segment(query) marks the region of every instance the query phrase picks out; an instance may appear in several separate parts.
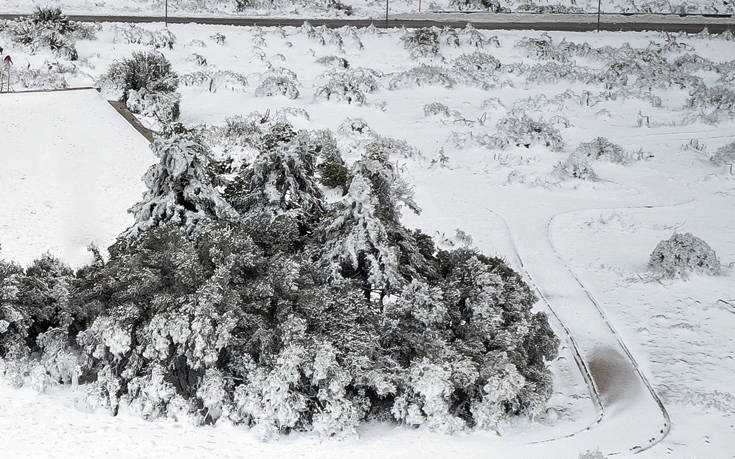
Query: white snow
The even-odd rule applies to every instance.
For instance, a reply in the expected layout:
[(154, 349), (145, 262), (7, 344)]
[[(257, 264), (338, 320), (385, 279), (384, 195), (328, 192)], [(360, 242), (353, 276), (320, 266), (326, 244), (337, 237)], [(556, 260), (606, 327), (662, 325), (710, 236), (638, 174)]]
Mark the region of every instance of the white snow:
[(147, 167), (155, 161), (144, 138), (137, 132), (94, 90), (61, 92), (0, 94), (0, 125), (2, 129), (2, 144), (0, 150), (0, 244), (2, 257), (26, 264), (47, 251), (76, 267), (91, 260), (86, 248), (92, 243), (104, 248), (110, 245), (121, 230), (133, 222), (126, 209), (138, 200), (145, 188), (140, 180)]
[[(231, 115), (289, 107), (306, 108), (310, 118), (291, 117), (297, 128), (336, 128), (348, 117), (362, 117), (378, 134), (404, 139), (422, 152), (422, 158), (393, 158), (415, 188), (422, 215), (405, 215), (406, 222), (436, 236), (451, 239), (457, 228), (463, 229), (483, 252), (502, 256), (525, 275), (546, 299), (536, 306), (559, 317), (551, 320), (563, 343), (562, 356), (552, 364), (556, 385), (550, 413), (542, 419), (509, 425), (502, 438), (483, 431), (450, 437), (419, 430), (373, 426), (363, 428), (360, 439), (322, 442), (309, 435), (293, 435), (265, 445), (244, 429), (225, 426), (198, 428), (169, 421), (146, 422), (126, 413), (116, 418), (80, 407), (71, 388), (46, 395), (0, 385), (0, 428), (7, 451), (32, 457), (68, 456), (161, 457), (377, 457), (570, 457), (599, 447), (604, 453), (627, 455), (650, 445), (645, 457), (727, 457), (732, 455), (734, 362), (732, 264), (735, 260), (735, 178), (727, 167), (710, 164), (706, 153), (681, 149), (696, 137), (711, 150), (735, 140), (735, 120), (724, 116), (717, 125), (682, 121), (691, 113), (683, 107), (691, 88), (652, 89), (662, 100), (661, 108), (637, 97), (604, 100), (589, 106), (574, 99), (528, 111), (537, 118), (562, 114), (571, 124), (560, 129), (567, 146), (558, 153), (537, 145), (492, 152), (470, 141), (463, 146), (451, 138), (495, 133), (495, 124), (517, 100), (553, 96), (568, 90), (601, 92), (601, 85), (565, 82), (528, 84), (516, 76), (508, 76), (509, 85), (488, 90), (460, 85), (454, 88), (424, 87), (391, 91), (386, 88), (391, 75), (418, 65), (400, 45), (401, 31), (360, 35), (364, 51), (345, 41), (345, 51), (306, 38), (296, 29), (263, 29), (266, 47), (251, 46), (258, 29), (184, 25), (169, 27), (179, 38), (173, 50), (162, 50), (181, 74), (199, 69), (188, 58), (194, 52), (205, 55), (210, 65), (246, 74), (250, 83), (244, 90), (212, 93), (201, 87), (181, 87), (183, 122), (219, 124)], [(107, 119), (119, 132), (66, 127), (86, 139), (71, 151), (86, 150), (77, 166), (68, 169), (58, 189), (48, 190), (48, 181), (59, 175), (27, 176), (35, 185), (0, 183), (1, 195), (31, 200), (13, 214), (0, 207), (4, 257), (26, 262), (48, 247), (60, 251), (68, 261), (80, 260), (89, 235), (96, 234), (102, 247), (130, 222), (125, 212), (141, 195), (140, 176), (152, 160), (142, 139), (93, 93), (81, 93), (96, 103), (95, 116), (53, 100), (78, 94), (38, 94), (35, 109), (22, 111), (24, 118), (39, 117), (36, 126), (46, 125), (68, 110), (78, 110), (62, 119), (97, 123)], [(699, 235), (717, 251), (724, 266), (721, 276), (660, 284), (644, 281), (646, 259), (659, 240), (668, 238), (675, 229)], [(363, 107), (312, 98), (326, 67), (313, 63), (318, 57), (336, 54), (348, 58), (352, 67), (367, 66), (389, 74)], [(642, 150), (653, 157), (624, 166), (595, 160), (599, 182), (555, 181), (549, 178), (554, 164), (565, 159), (577, 144), (601, 135), (631, 151)], [(113, 42), (113, 25), (105, 25), (96, 40), (79, 43), (80, 65), (91, 76), (99, 76), (112, 61), (142, 47)], [(296, 71), (301, 85), (300, 98), (254, 97), (254, 89), (270, 62)], [(638, 49), (671, 37), (657, 33), (551, 33), (553, 39), (619, 47), (625, 42)], [(674, 37), (698, 55), (720, 62), (735, 57), (735, 42), (715, 38)], [(524, 36), (540, 37), (539, 33), (496, 31), (501, 47), (485, 49), (504, 64), (534, 61), (512, 45)], [(63, 242), (57, 229), (79, 210), (75, 196), (82, 195), (90, 209), (81, 222), (105, 224), (103, 232), (75, 231), (76, 243)], [(604, 411), (600, 417), (574, 361), (572, 346), (561, 324), (567, 326), (594, 378)], [(38, 154), (26, 139), (57, 136), (41, 129), (15, 142), (24, 155), (11, 157), (35, 175), (41, 168), (22, 157)], [(424, 116), (423, 105), (437, 101), (462, 112), (464, 121)], [(38, 225), (47, 230), (26, 244), (5, 244), (6, 233), (29, 238)], [(45, 202), (63, 195), (69, 213), (45, 211)], [(439, 65), (470, 49), (442, 47), (442, 56), (429, 63)], [(90, 84), (92, 77), (80, 73), (69, 77), (72, 83)], [(670, 424), (653, 395), (659, 394), (672, 418)], [(228, 37), (222, 47), (209, 38), (217, 31)], [(446, 167), (430, 164), (442, 152), (448, 158)], [(21, 100), (32, 95), (1, 95), (0, 100)], [(497, 97), (503, 105), (482, 106), (489, 97)], [(637, 123), (638, 113), (649, 117), (649, 125)], [(705, 81), (711, 85), (717, 77), (703, 71)], [(36, 65), (42, 57), (21, 56)], [(55, 110), (40, 114), (50, 101)], [(95, 164), (103, 151), (106, 165)], [(578, 65), (599, 65), (579, 58)], [(10, 123), (3, 107), (3, 125)], [(98, 201), (92, 194), (109, 193)]]

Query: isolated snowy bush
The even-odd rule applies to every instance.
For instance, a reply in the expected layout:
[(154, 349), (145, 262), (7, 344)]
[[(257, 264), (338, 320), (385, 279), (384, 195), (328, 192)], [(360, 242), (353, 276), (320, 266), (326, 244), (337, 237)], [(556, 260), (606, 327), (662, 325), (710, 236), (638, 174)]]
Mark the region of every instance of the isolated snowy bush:
[(350, 69), (339, 72), (329, 72), (323, 76), (328, 78), (325, 84), (317, 88), (315, 92), (315, 97), (331, 100), (343, 101), (352, 104), (361, 105), (366, 102), (366, 93), (373, 93), (378, 89), (379, 85), (376, 78), (379, 74), (371, 69), (359, 68), (354, 69)]
[(179, 79), (182, 86), (197, 86), (205, 88), (210, 92), (215, 93), (221, 90), (238, 91), (244, 90), (248, 85), (248, 80), (244, 75), (227, 70), (215, 70), (209, 69), (181, 75)]
[(501, 68), (501, 64), (499, 60), (491, 55), (477, 50), (476, 52), (468, 54), (463, 54), (454, 59), (452, 66), (457, 79), (466, 83), (479, 86), (485, 89), (493, 87), (496, 83), (495, 73)]
[(401, 38), (404, 48), (408, 50), (413, 58), (424, 57), (431, 57), (436, 56), (439, 52), (439, 34), (432, 28), (419, 28), (406, 32)]
[(298, 87), (299, 83), (295, 73), (285, 68), (271, 68), (264, 76), (259, 85), (255, 90), (255, 97), (285, 96), (290, 99), (295, 99), (299, 97), (300, 93)]
[(713, 275), (720, 274), (720, 263), (713, 249), (703, 240), (689, 233), (674, 233), (668, 240), (664, 240), (659, 243), (649, 257), (648, 268), (653, 272), (668, 278), (685, 277), (691, 272)]
[(710, 159), (714, 164), (719, 166), (726, 165), (731, 165), (735, 164), (735, 142), (723, 146), (714, 153)]
[(580, 151), (575, 151), (569, 155), (569, 156), (566, 160), (555, 165), (553, 172), (554, 174), (563, 179), (572, 178), (584, 180), (596, 180), (597, 176), (589, 160), (587, 155)]
[(541, 120), (535, 120), (529, 117), (526, 113), (517, 111), (511, 111), (507, 116), (498, 121), (496, 128), (497, 132), (492, 136), (496, 147), (502, 149), (511, 146), (522, 146), (527, 148), (538, 144), (548, 147), (554, 151), (562, 150), (564, 144), (561, 135), (557, 129), (548, 122)]
[(137, 44), (158, 49), (163, 48), (173, 49), (177, 37), (167, 28), (150, 31), (134, 24), (116, 25), (113, 28), (115, 35), (113, 39), (113, 43)]
[(180, 97), (176, 91), (179, 84), (179, 77), (172, 69), (171, 63), (161, 54), (156, 52), (135, 53), (129, 58), (114, 62), (100, 81), (101, 87), (124, 103), (132, 112), (156, 117), (163, 122), (170, 122), (178, 119)]
[(456, 83), (448, 68), (437, 66), (421, 65), (399, 73), (392, 78), (389, 84), (390, 90), (420, 87), (425, 86), (441, 86), (447, 88), (452, 88)]
[(345, 69), (349, 68), (349, 62), (344, 58), (337, 56), (325, 56), (317, 59), (316, 63), (327, 66), (341, 69)]
[(620, 146), (611, 142), (606, 137), (597, 137), (588, 143), (582, 143), (577, 148), (577, 152), (593, 160), (603, 160), (619, 164), (626, 164), (630, 159), (630, 155)]
[(69, 20), (59, 8), (38, 7), (31, 15), (23, 17), (11, 22), (6, 23), (5, 27), (8, 31), (13, 41), (28, 46), (33, 53), (37, 52), (39, 47), (45, 47), (50, 49), (58, 55), (70, 60), (77, 60), (78, 54), (75, 45), (76, 39), (90, 39), (94, 37), (93, 27)]

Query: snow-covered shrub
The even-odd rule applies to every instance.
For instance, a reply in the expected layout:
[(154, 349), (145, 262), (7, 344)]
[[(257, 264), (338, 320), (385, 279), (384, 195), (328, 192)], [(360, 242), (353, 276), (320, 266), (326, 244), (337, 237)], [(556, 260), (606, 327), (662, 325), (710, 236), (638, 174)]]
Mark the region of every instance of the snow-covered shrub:
[(390, 90), (412, 88), (424, 86), (441, 86), (447, 88), (452, 88), (456, 83), (448, 68), (437, 66), (421, 65), (399, 73), (392, 78), (389, 84)]
[(648, 268), (654, 273), (668, 278), (685, 277), (691, 272), (713, 275), (720, 274), (720, 262), (714, 250), (703, 240), (689, 233), (674, 233), (668, 240), (664, 240), (659, 243), (649, 257)]
[(587, 155), (579, 151), (575, 151), (569, 155), (569, 156), (566, 160), (555, 165), (553, 170), (554, 174), (563, 179), (570, 178), (585, 180), (596, 180), (597, 176), (591, 164)]
[(593, 160), (603, 160), (619, 164), (625, 164), (631, 159), (629, 154), (619, 145), (613, 143), (604, 137), (597, 137), (590, 142), (581, 144), (577, 147), (577, 151), (581, 154)]
[(255, 90), (255, 96), (258, 97), (286, 96), (290, 99), (295, 99), (299, 97), (300, 93), (298, 87), (299, 83), (295, 73), (290, 70), (283, 68), (271, 68), (264, 76), (259, 85)]
[(495, 74), (501, 67), (500, 61), (492, 55), (479, 51), (468, 54), (463, 54), (454, 59), (452, 66), (458, 80), (463, 81), (468, 84), (478, 85), (484, 89), (489, 89), (495, 85)]
[(449, 111), (449, 107), (439, 102), (432, 102), (434, 103), (424, 105), (423, 109), (425, 116), (431, 116), (440, 115), (444, 117), (450, 117)]
[(248, 81), (245, 75), (227, 70), (206, 70), (181, 75), (179, 79), (182, 86), (197, 86), (205, 88), (210, 92), (214, 93), (220, 90), (241, 91), (245, 89), (248, 85)]
[(341, 69), (345, 69), (349, 68), (349, 62), (344, 58), (337, 56), (324, 56), (316, 60), (318, 64)]
[(101, 87), (121, 101), (133, 112), (153, 116), (164, 122), (174, 121), (178, 118), (180, 96), (176, 92), (179, 82), (178, 76), (172, 69), (171, 63), (161, 54), (157, 52), (135, 53), (129, 58), (114, 62), (100, 81)]
[(220, 183), (210, 167), (208, 150), (193, 135), (181, 134), (168, 139), (157, 139), (151, 146), (153, 152), (159, 159), (159, 163), (150, 167), (143, 179), (148, 189), (141, 202), (137, 203), (131, 210), (135, 218), (135, 224), (123, 233), (127, 236), (134, 236), (150, 228), (171, 223), (184, 227), (188, 231), (193, 231), (200, 220), (234, 215), (235, 213), (221, 197), (216, 188)]
[(719, 148), (712, 156), (710, 159), (714, 164), (719, 166), (726, 165), (730, 165), (735, 164), (735, 142), (734, 142)]
[(216, 44), (220, 45), (224, 45), (226, 40), (226, 36), (220, 33), (216, 33), (210, 37)]
[(606, 459), (606, 456), (598, 449), (594, 449), (596, 450), (587, 450), (583, 453), (579, 453), (578, 459)]
[(493, 135), (497, 147), (501, 148), (505, 148), (510, 145), (517, 146), (523, 146), (527, 148), (537, 144), (544, 145), (554, 151), (558, 151), (562, 149), (564, 145), (561, 135), (557, 129), (547, 122), (543, 120), (535, 120), (531, 118), (524, 112), (513, 111), (497, 122), (497, 132)]
[(7, 23), (5, 27), (9, 32), (13, 41), (28, 46), (33, 53), (37, 52), (39, 46), (51, 49), (58, 55), (70, 60), (76, 60), (78, 55), (75, 45), (76, 39), (90, 39), (94, 37), (93, 27), (69, 20), (59, 8), (37, 7), (32, 14)]
[(317, 88), (315, 92), (315, 97), (331, 100), (343, 101), (352, 104), (361, 105), (366, 102), (365, 94), (374, 92), (380, 87), (376, 78), (379, 74), (371, 69), (359, 68), (354, 69), (350, 69), (339, 72), (327, 72), (322, 78), (327, 77), (328, 79), (325, 84)]
[(514, 46), (521, 49), (525, 50), (526, 56), (545, 61), (554, 61), (562, 63), (566, 63), (570, 61), (571, 57), (571, 53), (567, 49), (555, 45), (552, 38), (546, 33), (542, 33), (538, 38), (529, 37), (525, 37), (518, 41)]
[(401, 40), (405, 49), (409, 50), (411, 56), (415, 58), (422, 57), (431, 57), (436, 56), (439, 52), (439, 36), (436, 30), (432, 28), (418, 28), (406, 32), (401, 38)]
[(687, 107), (694, 109), (712, 110), (716, 112), (722, 111), (730, 115), (735, 115), (735, 91), (723, 86), (709, 87), (703, 86), (699, 86), (691, 95), (687, 102)]
[(450, 0), (449, 4), (451, 8), (455, 8), (461, 11), (476, 11), (480, 10), (487, 11), (494, 13), (506, 12), (508, 8), (503, 8), (498, 0)]
[(113, 41), (114, 43), (137, 44), (149, 47), (153, 47), (157, 49), (164, 48), (172, 49), (176, 41), (176, 36), (168, 28), (158, 29), (154, 31), (150, 31), (134, 24), (126, 24), (124, 25), (114, 25), (113, 27), (115, 34)]

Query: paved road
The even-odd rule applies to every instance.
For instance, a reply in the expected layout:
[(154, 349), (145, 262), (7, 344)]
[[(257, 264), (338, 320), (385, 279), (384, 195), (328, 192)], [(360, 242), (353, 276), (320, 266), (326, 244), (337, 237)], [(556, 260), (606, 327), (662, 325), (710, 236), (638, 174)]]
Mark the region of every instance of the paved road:
[[(175, 24), (192, 23), (243, 26), (300, 26), (305, 20), (316, 26), (322, 25), (333, 28), (345, 26), (366, 27), (372, 24), (379, 28), (395, 27), (417, 28), (435, 26), (464, 27), (470, 22), (477, 29), (572, 31), (580, 32), (598, 30), (597, 14), (555, 15), (523, 14), (438, 14), (406, 15), (391, 16), (387, 21), (383, 18), (367, 19), (284, 18), (262, 17), (169, 17), (167, 22)], [(601, 16), (600, 30), (613, 31), (644, 31), (649, 30), (696, 33), (706, 28), (713, 33), (720, 33), (729, 30), (735, 32), (735, 20), (731, 17), (652, 15), (633, 16), (620, 14), (605, 14)], [(164, 17), (156, 16), (68, 15), (73, 20), (87, 22), (114, 22), (147, 23), (164, 22)], [(0, 19), (13, 19), (23, 16), (18, 14), (0, 14)]]

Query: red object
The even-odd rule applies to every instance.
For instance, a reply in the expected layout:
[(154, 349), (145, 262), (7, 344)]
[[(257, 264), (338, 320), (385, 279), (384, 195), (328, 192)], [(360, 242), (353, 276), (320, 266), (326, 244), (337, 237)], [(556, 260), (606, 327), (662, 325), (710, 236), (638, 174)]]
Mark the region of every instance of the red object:
[(13, 63), (12, 59), (10, 55), (8, 55), (4, 58), (4, 62), (6, 63), (13, 64)]

